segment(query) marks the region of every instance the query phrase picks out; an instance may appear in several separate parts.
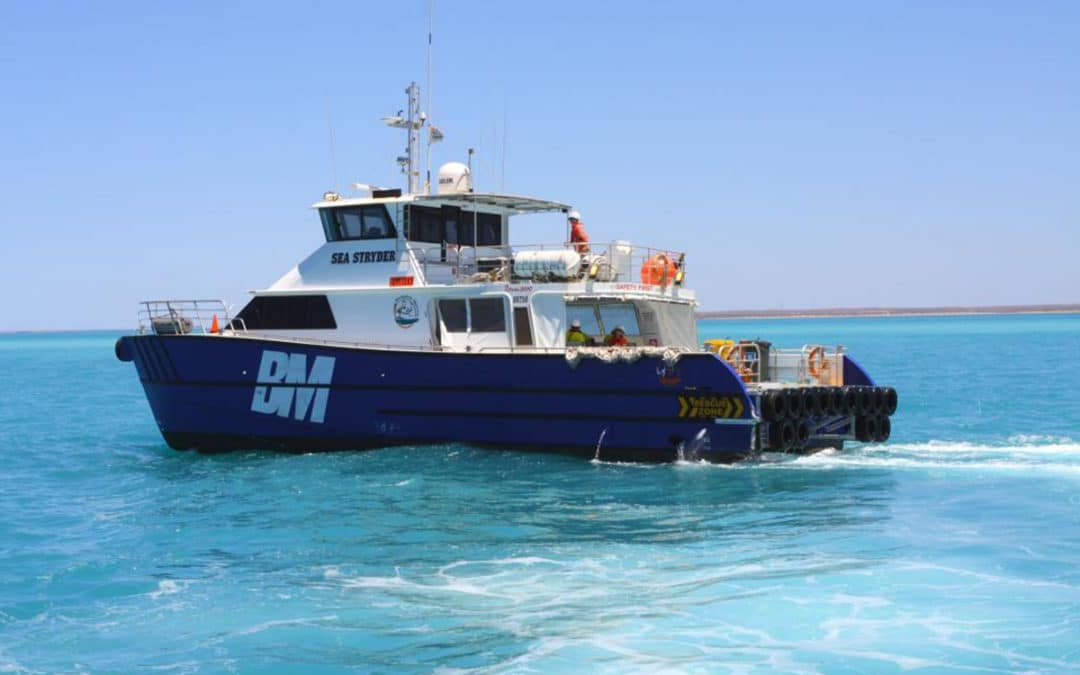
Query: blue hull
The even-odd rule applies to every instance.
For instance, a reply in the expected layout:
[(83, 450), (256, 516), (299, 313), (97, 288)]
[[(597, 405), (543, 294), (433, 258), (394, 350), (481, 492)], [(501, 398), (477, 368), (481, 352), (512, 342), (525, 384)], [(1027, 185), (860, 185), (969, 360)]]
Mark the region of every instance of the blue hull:
[(610, 364), (588, 357), (571, 367), (563, 353), (537, 354), (440, 353), (339, 347), (247, 337), (200, 335), (144, 335), (122, 337), (115, 346), (120, 360), (134, 362), (161, 433), (170, 446), (179, 449), (278, 448), (303, 451), (456, 442), (581, 453), (606, 459), (668, 461), (676, 458), (679, 446), (690, 446), (698, 458), (714, 461), (734, 461), (756, 450), (757, 425), (752, 397), (726, 362), (709, 353), (685, 355), (671, 368), (655, 357)]

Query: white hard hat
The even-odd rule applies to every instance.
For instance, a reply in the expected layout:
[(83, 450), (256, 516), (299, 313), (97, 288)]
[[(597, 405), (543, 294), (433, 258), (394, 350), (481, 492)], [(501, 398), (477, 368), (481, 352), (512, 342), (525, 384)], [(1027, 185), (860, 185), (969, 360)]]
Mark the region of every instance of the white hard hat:
[(581, 324), (580, 320), (576, 319), (575, 319), (571, 321), (571, 327), (574, 328), (580, 328)]
[(573, 220), (580, 220), (581, 216), (579, 212), (575, 210), (571, 211), (570, 211), (568, 215), (568, 219)]
[(615, 331), (619, 331), (625, 333), (625, 329), (622, 325), (618, 325), (614, 327), (613, 332)]

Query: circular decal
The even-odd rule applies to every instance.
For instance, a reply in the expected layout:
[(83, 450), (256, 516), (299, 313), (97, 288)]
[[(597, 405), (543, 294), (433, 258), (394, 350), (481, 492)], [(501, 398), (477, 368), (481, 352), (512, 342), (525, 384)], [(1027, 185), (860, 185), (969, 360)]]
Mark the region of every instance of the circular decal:
[(410, 296), (398, 296), (394, 301), (393, 310), (395, 322), (402, 328), (409, 328), (419, 320), (419, 309), (416, 300)]

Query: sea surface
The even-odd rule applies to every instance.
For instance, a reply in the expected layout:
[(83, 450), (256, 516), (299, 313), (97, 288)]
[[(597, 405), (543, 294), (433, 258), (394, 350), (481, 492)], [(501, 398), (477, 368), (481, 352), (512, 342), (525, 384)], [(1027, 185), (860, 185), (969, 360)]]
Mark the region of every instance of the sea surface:
[(0, 335), (0, 672), (765, 672), (1080, 672), (1080, 314), (976, 317), (702, 321), (701, 337), (765, 337), (786, 348), (814, 342), (843, 343), (877, 380), (901, 392), (891, 442), (798, 458), (772, 456), (734, 466), (606, 464), (567, 456), (483, 450), (464, 445), (321, 454), (254, 452), (213, 455), (170, 451), (159, 437), (133, 368), (112, 355), (116, 333)]

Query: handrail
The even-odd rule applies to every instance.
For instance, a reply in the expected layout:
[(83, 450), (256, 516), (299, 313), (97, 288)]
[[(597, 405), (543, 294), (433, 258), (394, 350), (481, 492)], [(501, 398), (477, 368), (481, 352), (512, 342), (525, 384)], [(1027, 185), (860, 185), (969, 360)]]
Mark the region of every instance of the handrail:
[(139, 303), (141, 307), (138, 313), (138, 333), (143, 334), (150, 332), (157, 334), (180, 335), (195, 333), (212, 334), (216, 319), (218, 333), (226, 330), (246, 332), (246, 326), (241, 319), (239, 327), (235, 325), (227, 305), (221, 299), (173, 299), (171, 300), (149, 300)]
[[(647, 261), (661, 254), (674, 263), (686, 274), (686, 256), (685, 252), (650, 246), (644, 246), (621, 240), (606, 242), (589, 242), (590, 253), (582, 253), (582, 279), (586, 276), (590, 267), (597, 264), (597, 280), (615, 282), (638, 282), (638, 272)], [(434, 242), (413, 242), (408, 242), (407, 249), (414, 260), (421, 257), (425, 279), (427, 278), (428, 252), (438, 250), (443, 246), (448, 246), (446, 260), (431, 260), (430, 264), (453, 268), (453, 283), (468, 283), (472, 276), (464, 274), (465, 270), (479, 267), (478, 262), (487, 259), (479, 253), (484, 249), (497, 253), (495, 257), (507, 259), (511, 264), (516, 253), (531, 250), (539, 251), (566, 250), (579, 252), (580, 242), (569, 241), (546, 243), (509, 244), (486, 246), (441, 244)], [(507, 281), (514, 280), (512, 263), (509, 267)], [(674, 279), (665, 279), (664, 286), (673, 285)]]
[(417, 250), (406, 242), (405, 249), (409, 256), (411, 264), (414, 274), (418, 276), (420, 281), (418, 285), (427, 286), (427, 249), (422, 248), (418, 250), (423, 254), (423, 266), (417, 259), (416, 254)]

